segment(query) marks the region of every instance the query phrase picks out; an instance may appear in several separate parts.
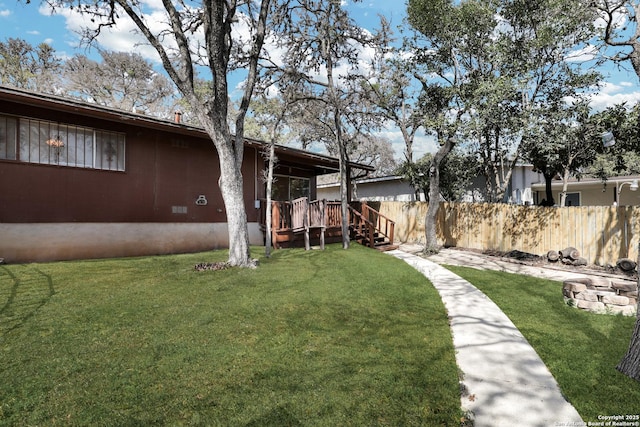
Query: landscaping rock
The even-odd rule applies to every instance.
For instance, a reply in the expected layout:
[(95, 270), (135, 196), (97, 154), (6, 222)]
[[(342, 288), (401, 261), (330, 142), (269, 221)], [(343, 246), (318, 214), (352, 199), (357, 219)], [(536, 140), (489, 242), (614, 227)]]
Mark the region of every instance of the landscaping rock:
[(587, 289), (587, 285), (579, 283), (575, 283), (572, 279), (572, 281), (565, 281), (563, 287), (564, 288), (568, 289), (569, 291), (576, 292), (576, 293), (584, 291)]
[(638, 291), (620, 291), (619, 294), (620, 295), (632, 298), (637, 298), (639, 294)]
[(601, 302), (594, 302), (577, 299), (577, 307), (583, 309), (599, 313), (605, 311), (605, 304)]
[(623, 296), (615, 295), (604, 295), (606, 296), (602, 296), (602, 302), (606, 304), (610, 304), (624, 306), (629, 304), (629, 298)]
[(593, 292), (592, 292), (584, 291), (586, 292), (580, 292), (582, 293), (575, 297), (585, 301), (595, 302), (599, 302), (599, 298), (597, 294)]
[(590, 277), (577, 277), (566, 281), (564, 282), (567, 283), (569, 282), (574, 283), (583, 284), (587, 286), (591, 286), (594, 280)]
[(617, 306), (613, 305), (611, 306), (607, 306), (607, 311), (613, 314), (619, 314), (627, 316), (635, 316), (636, 314), (636, 308), (635, 308), (631, 306)]
[(591, 283), (591, 285), (597, 288), (610, 288), (612, 287), (612, 283), (610, 279), (605, 277), (593, 276), (589, 279)]
[(630, 292), (636, 291), (637, 293), (638, 289), (637, 284), (626, 283), (622, 282), (617, 282), (613, 281), (611, 285), (613, 289), (615, 289), (619, 291)]
[(589, 262), (585, 259), (587, 258), (579, 257), (571, 262), (570, 264), (574, 266), (586, 266), (588, 263)]
[[(620, 295), (620, 292), (634, 292), (637, 294), (637, 287), (628, 283), (613, 282), (606, 278), (596, 277), (574, 279), (563, 281), (563, 298), (568, 305), (592, 312), (605, 314), (608, 313), (629, 315), (635, 313), (637, 308), (637, 297), (629, 297), (625, 295)], [(632, 291), (620, 291), (607, 285), (615, 285), (625, 289), (632, 285), (636, 289)]]
[(598, 289), (594, 289), (592, 290), (588, 290), (588, 292), (592, 293), (598, 296), (609, 296), (613, 295), (616, 296), (617, 294), (615, 290), (611, 289), (606, 290)]

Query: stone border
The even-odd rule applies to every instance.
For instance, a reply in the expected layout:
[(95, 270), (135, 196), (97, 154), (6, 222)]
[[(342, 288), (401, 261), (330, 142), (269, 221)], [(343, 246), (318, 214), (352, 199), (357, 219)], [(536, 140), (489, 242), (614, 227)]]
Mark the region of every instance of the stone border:
[(635, 316), (637, 312), (638, 300), (638, 287), (637, 283), (624, 282), (602, 277), (588, 277), (586, 278), (576, 278), (563, 281), (563, 294), (565, 302), (569, 305), (592, 312), (600, 314), (620, 314), (630, 316)]

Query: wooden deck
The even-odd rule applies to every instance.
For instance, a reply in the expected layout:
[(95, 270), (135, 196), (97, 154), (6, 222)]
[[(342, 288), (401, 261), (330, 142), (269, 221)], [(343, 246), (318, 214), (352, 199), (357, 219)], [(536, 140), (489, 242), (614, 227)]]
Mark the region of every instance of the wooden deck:
[[(306, 249), (310, 249), (311, 244), (317, 244), (323, 249), (326, 242), (338, 242), (342, 240), (341, 222), (342, 218), (340, 201), (315, 200), (311, 201), (304, 197), (290, 201), (272, 201), (271, 240), (274, 248), (281, 248), (304, 245)], [(384, 250), (392, 248), (394, 236), (394, 229), (395, 223), (366, 204), (358, 202), (349, 206), (349, 221), (350, 239), (367, 246)], [(261, 213), (261, 225), (266, 229), (266, 213), (264, 208)]]

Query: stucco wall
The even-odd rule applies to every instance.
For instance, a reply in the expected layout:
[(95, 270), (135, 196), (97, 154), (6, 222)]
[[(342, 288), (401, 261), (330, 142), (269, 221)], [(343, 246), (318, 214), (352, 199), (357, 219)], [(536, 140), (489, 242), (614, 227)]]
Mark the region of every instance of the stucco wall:
[[(228, 247), (228, 232), (226, 223), (50, 223), (8, 224), (0, 224), (0, 257), (9, 263), (135, 256), (176, 253), (185, 253), (224, 248)], [(257, 223), (249, 223), (250, 241), (252, 245), (263, 245), (263, 235)]]

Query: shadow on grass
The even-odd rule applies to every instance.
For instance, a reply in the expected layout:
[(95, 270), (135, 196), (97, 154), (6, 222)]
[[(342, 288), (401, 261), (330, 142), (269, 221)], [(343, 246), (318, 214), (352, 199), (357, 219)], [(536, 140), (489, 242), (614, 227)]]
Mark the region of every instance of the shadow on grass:
[(272, 426), (276, 427), (285, 426), (302, 426), (302, 423), (295, 417), (283, 406), (277, 406), (267, 413), (260, 417), (253, 420), (246, 424), (247, 427), (263, 427)]
[[(0, 337), (18, 328), (38, 312), (41, 308), (47, 304), (55, 293), (55, 289), (53, 279), (50, 275), (35, 267), (27, 267), (24, 277), (19, 277), (8, 268), (3, 265), (2, 272), (8, 277), (9, 287), (8, 295), (5, 302), (0, 309)], [(33, 271), (35, 275), (28, 274)], [(0, 280), (0, 286), (2, 286), (2, 280)]]
[[(196, 262), (223, 258), (218, 253), (35, 266), (8, 265), (13, 275), (0, 270), (0, 323), (12, 317), (11, 327), (20, 329), (3, 337), (3, 361), (0, 365), (7, 381), (0, 381), (0, 425), (49, 425), (62, 422), (71, 413), (73, 425), (184, 425), (345, 425), (455, 425), (459, 410), (457, 373), (445, 309), (424, 278), (400, 262), (365, 248), (342, 249), (333, 246), (324, 251), (281, 250), (255, 270), (235, 269), (197, 273), (192, 267)], [(18, 309), (30, 294), (30, 310)], [(37, 267), (54, 276), (50, 278), (32, 268)]]
[(640, 396), (640, 388), (636, 382), (618, 372), (615, 368), (627, 349), (635, 321), (633, 317), (593, 314), (567, 306), (562, 299), (562, 283), (502, 272), (479, 271), (461, 267), (447, 267), (467, 279), (493, 300), (512, 321), (541, 357), (558, 382), (563, 393), (579, 412), (585, 421), (597, 421), (599, 415), (606, 413), (635, 413)]

